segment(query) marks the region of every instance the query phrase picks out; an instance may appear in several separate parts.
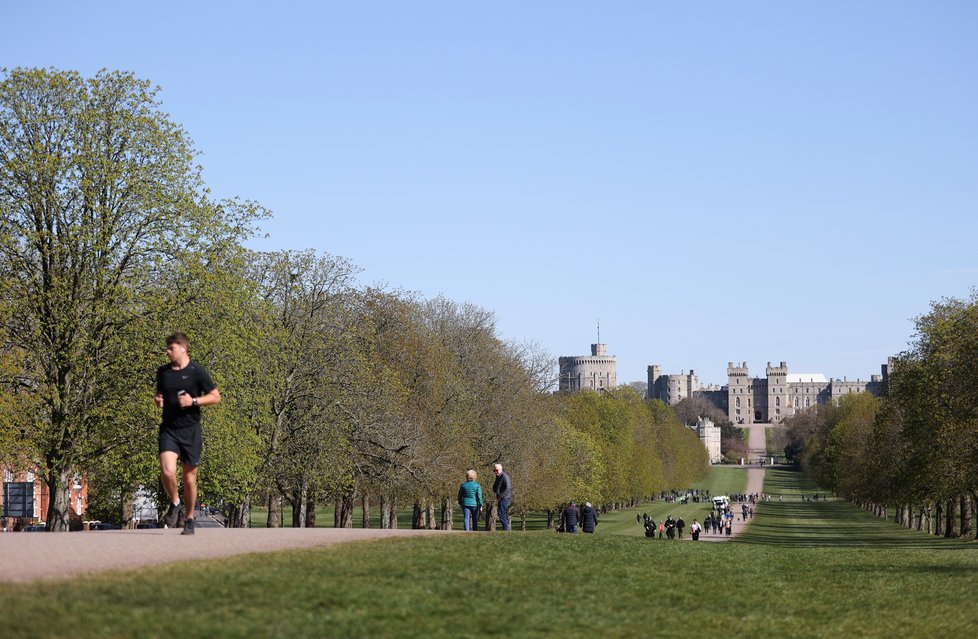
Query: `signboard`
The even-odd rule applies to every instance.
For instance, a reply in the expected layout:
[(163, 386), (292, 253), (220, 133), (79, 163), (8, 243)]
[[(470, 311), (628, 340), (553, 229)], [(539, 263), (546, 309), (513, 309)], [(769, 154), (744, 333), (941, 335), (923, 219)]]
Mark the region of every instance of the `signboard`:
[(34, 518), (34, 486), (33, 482), (4, 482), (4, 517), (21, 517)]

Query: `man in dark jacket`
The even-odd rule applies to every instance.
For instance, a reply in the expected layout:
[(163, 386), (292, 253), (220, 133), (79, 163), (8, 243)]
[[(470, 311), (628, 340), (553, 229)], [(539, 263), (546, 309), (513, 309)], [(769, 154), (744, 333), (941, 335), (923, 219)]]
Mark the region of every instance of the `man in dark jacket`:
[(572, 500), (562, 513), (562, 528), (564, 532), (575, 533), (580, 516), (577, 505)]
[(504, 472), (501, 464), (497, 463), (493, 465), (496, 477), (493, 486), (493, 491), (497, 499), (498, 505), (498, 514), (503, 530), (510, 531), (510, 521), (507, 513), (511, 500), (511, 481), (509, 475)]
[(584, 533), (594, 533), (598, 522), (598, 514), (590, 502), (586, 502), (581, 514), (581, 519), (582, 529)]

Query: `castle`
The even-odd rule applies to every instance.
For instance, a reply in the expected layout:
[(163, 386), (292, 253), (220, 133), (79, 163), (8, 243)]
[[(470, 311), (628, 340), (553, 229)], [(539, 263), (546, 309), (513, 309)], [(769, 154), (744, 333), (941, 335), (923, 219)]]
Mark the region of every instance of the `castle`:
[(881, 366), (881, 375), (872, 375), (870, 381), (839, 379), (827, 379), (823, 374), (789, 373), (786, 362), (782, 361), (777, 367), (767, 363), (765, 378), (751, 377), (746, 361), (738, 366), (729, 361), (727, 367), (728, 385), (701, 387), (694, 371), (677, 375), (663, 375), (661, 365), (649, 365), (647, 398), (660, 400), (673, 406), (686, 397), (696, 396), (706, 399), (726, 413), (733, 424), (747, 424), (761, 422), (779, 423), (796, 412), (815, 405), (828, 403), (846, 394), (867, 392), (881, 396), (887, 381), (889, 363)]
[[(779, 423), (796, 412), (817, 405), (826, 404), (847, 394), (867, 392), (877, 396), (883, 394), (887, 381), (890, 363), (881, 365), (881, 375), (872, 375), (869, 381), (840, 379), (829, 379), (819, 373), (789, 373), (787, 363), (782, 360), (777, 367), (767, 362), (765, 377), (751, 377), (746, 361), (737, 366), (728, 361), (727, 371), (728, 383), (723, 386), (702, 386), (693, 370), (676, 374), (663, 374), (661, 365), (648, 365), (647, 398), (660, 400), (674, 406), (686, 397), (703, 397), (725, 413), (733, 424), (746, 424), (764, 422)], [(617, 387), (616, 368), (616, 356), (607, 354), (606, 344), (591, 344), (591, 356), (564, 356), (559, 358), (559, 392), (577, 392), (585, 390), (604, 391)]]

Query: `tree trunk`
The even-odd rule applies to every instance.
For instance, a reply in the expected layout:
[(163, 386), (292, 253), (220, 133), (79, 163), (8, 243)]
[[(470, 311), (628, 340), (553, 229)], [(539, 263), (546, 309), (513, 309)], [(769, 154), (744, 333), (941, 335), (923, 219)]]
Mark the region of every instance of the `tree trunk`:
[(306, 527), (313, 528), (316, 526), (316, 509), (317, 501), (314, 494), (310, 494), (307, 500), (305, 522)]
[(64, 532), (69, 531), (70, 490), (68, 486), (73, 474), (69, 471), (52, 469), (48, 473), (45, 482), (48, 488), (50, 498), (46, 516), (47, 532)]
[(247, 495), (241, 503), (232, 506), (227, 514), (227, 518), (224, 525), (229, 528), (248, 528), (250, 525), (250, 507), (251, 495)]
[(972, 519), (973, 517), (971, 500), (969, 496), (963, 495), (960, 498), (960, 536), (966, 538), (971, 536), (973, 529), (972, 527), (973, 523)]
[(436, 529), (437, 525), (435, 514), (434, 499), (428, 498), (425, 503), (425, 508), (426, 528), (430, 530)]
[(412, 529), (420, 529), (424, 528), (424, 511), (420, 503), (416, 501), (413, 506), (412, 521)]
[(389, 525), (391, 505), (390, 501), (386, 494), (382, 494), (380, 498), (380, 525), (381, 529), (388, 529)]
[(353, 528), (352, 524), (355, 504), (355, 495), (351, 493), (342, 496), (341, 503), (340, 528)]
[(495, 502), (491, 502), (485, 509), (485, 518), (486, 516), (485, 527), (485, 531), (495, 531), (498, 512), (498, 504)]
[(370, 498), (367, 492), (364, 492), (361, 499), (361, 504), (362, 514), (361, 525), (363, 529), (370, 529)]
[(266, 527), (271, 528), (277, 528), (282, 526), (283, 506), (283, 496), (274, 490), (269, 493), (268, 502)]
[[(971, 500), (972, 508), (971, 506), (972, 519), (978, 518), (978, 492), (971, 491)], [(978, 526), (972, 526), (975, 531), (975, 539), (978, 540)]]
[(937, 536), (944, 536), (944, 503), (939, 501), (935, 503), (933, 520), (934, 526), (933, 534)]
[(398, 527), (397, 499), (396, 495), (391, 495), (389, 498), (388, 529), (397, 529)]
[(525, 510), (520, 512), (520, 531), (527, 531), (527, 514)]
[(440, 530), (452, 530), (453, 518), (453, 502), (449, 499), (445, 499), (442, 501), (441, 514), (441, 521)]
[(551, 509), (547, 509), (547, 527), (552, 530), (555, 526), (555, 512)]
[(297, 528), (304, 527), (306, 519), (307, 493), (307, 489), (305, 481), (301, 481), (299, 486), (293, 491), (292, 506), (292, 527)]
[(339, 528), (342, 526), (340, 525), (342, 518), (342, 500), (338, 497), (334, 499), (334, 521), (333, 528)]
[(952, 498), (947, 501), (945, 516), (945, 527), (944, 538), (950, 538), (955, 537), (955, 529), (954, 529), (956, 509), (956, 505), (957, 499)]

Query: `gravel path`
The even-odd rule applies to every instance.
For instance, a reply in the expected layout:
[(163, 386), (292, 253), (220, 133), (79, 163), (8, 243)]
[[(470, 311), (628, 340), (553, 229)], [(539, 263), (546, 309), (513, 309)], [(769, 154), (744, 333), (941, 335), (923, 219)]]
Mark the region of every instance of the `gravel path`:
[[(748, 431), (748, 446), (752, 460), (764, 457), (766, 450), (765, 424), (752, 424), (745, 427)], [(731, 502), (731, 510), (735, 515), (730, 538), (723, 534), (717, 536), (711, 535), (701, 535), (701, 541), (720, 542), (727, 541), (743, 533), (750, 524), (749, 520), (745, 522), (736, 520), (740, 515), (742, 502)], [(744, 492), (749, 495), (754, 493), (762, 494), (765, 471), (765, 467), (748, 467), (746, 471), (748, 475)]]
[(323, 546), (356, 540), (449, 534), (443, 531), (397, 529), (393, 530), (312, 528), (248, 529), (199, 528), (194, 536), (183, 536), (178, 529), (162, 529), (59, 533), (0, 533), (0, 582), (27, 582), (42, 579), (57, 579), (111, 570), (126, 570), (177, 561), (225, 557), (234, 555)]

